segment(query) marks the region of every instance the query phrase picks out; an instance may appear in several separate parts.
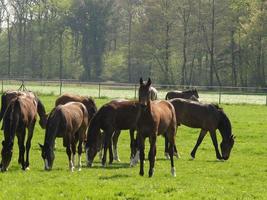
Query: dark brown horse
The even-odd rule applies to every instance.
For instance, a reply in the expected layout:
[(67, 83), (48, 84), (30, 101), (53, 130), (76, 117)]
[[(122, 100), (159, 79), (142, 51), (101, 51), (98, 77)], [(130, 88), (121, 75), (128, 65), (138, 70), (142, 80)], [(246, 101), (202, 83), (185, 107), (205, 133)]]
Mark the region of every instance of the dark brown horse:
[[(35, 96), (25, 95), (20, 95), (12, 99), (7, 108), (3, 117), (4, 141), (2, 141), (3, 147), (1, 153), (2, 157), (1, 166), (1, 171), (6, 171), (10, 163), (13, 151), (14, 138), (17, 134), (19, 149), (19, 157), (18, 161), (21, 165), (23, 170), (28, 169), (29, 165), (29, 153), (31, 145), (31, 141), (37, 116), (38, 103)], [(28, 133), (26, 145), (26, 162), (24, 159), (25, 147), (24, 142), (26, 134), (26, 128), (28, 129)]]
[(62, 105), (63, 105), (70, 102), (79, 102), (84, 104), (88, 112), (89, 120), (90, 120), (97, 111), (97, 107), (94, 100), (90, 97), (76, 95), (70, 94), (64, 94), (57, 98), (57, 100), (55, 102), (55, 106)]
[(53, 109), (49, 116), (47, 124), (45, 136), (44, 145), (40, 145), (42, 152), (42, 157), (44, 160), (45, 166), (45, 170), (51, 170), (53, 165), (54, 157), (54, 145), (56, 137), (63, 137), (63, 146), (66, 147), (66, 152), (68, 156), (69, 162), (69, 168), (72, 172), (74, 170), (76, 146), (79, 141), (78, 148), (78, 170), (81, 171), (81, 164), (82, 144), (86, 138), (86, 132), (89, 122), (87, 109), (82, 103), (78, 102), (71, 102), (63, 105), (60, 105)]
[[(232, 135), (232, 131), (231, 124), (229, 119), (226, 115), (223, 110), (216, 105), (212, 104), (208, 104), (191, 101), (177, 98), (170, 101), (174, 107), (176, 112), (176, 116), (177, 124), (180, 125), (182, 124), (194, 128), (200, 128), (201, 130), (199, 137), (196, 144), (191, 153), (192, 158), (195, 158), (195, 154), (199, 145), (200, 145), (207, 132), (209, 131), (215, 150), (217, 159), (222, 159), (226, 160), (229, 158), (231, 150), (234, 144), (234, 136)], [(216, 133), (216, 129), (219, 129), (222, 139), (221, 147), (222, 157), (218, 148)]]
[[(44, 129), (46, 124), (47, 118), (46, 112), (44, 106), (40, 100), (33, 92), (29, 91), (7, 91), (3, 93), (1, 99), (1, 104), (0, 119), (0, 123), (8, 106), (10, 102), (14, 99), (19, 96), (28, 96), (31, 98), (35, 99), (37, 103), (37, 111), (40, 118), (39, 125)], [(3, 131), (3, 126), (2, 129)]]
[(169, 100), (174, 98), (178, 98), (189, 99), (194, 95), (193, 99), (194, 97), (194, 99), (197, 98), (198, 100), (199, 96), (198, 93), (196, 89), (191, 89), (193, 90), (177, 91), (169, 91), (166, 95), (165, 100)]
[[(102, 106), (92, 119), (89, 126), (87, 136), (87, 140), (86, 149), (88, 166), (91, 166), (95, 156), (97, 152), (97, 146), (99, 138), (100, 130), (101, 128), (104, 132), (104, 153), (102, 159), (102, 165), (105, 166), (106, 160), (107, 149), (109, 149), (109, 163), (113, 163), (113, 154), (111, 146), (111, 140), (114, 132), (120, 130), (128, 130), (128, 129), (132, 130), (130, 136), (131, 134), (131, 141), (134, 141), (133, 131), (136, 127), (136, 123), (139, 115), (140, 109), (139, 103), (134, 101), (112, 101)], [(134, 143), (131, 142), (131, 156), (135, 155), (134, 148)]]
[(168, 139), (169, 143), (169, 154), (171, 162), (171, 172), (173, 176), (177, 176), (176, 175), (173, 158), (175, 141), (176, 129), (176, 122), (175, 111), (171, 103), (167, 101), (150, 101), (150, 88), (151, 82), (150, 77), (145, 85), (141, 77), (140, 79), (139, 96), (139, 102), (142, 106), (141, 113), (137, 123), (137, 138), (139, 146), (140, 154), (140, 175), (143, 176), (144, 174), (144, 158), (145, 138), (148, 137), (150, 142), (149, 159), (150, 166), (149, 169), (149, 177), (153, 176), (154, 171), (154, 167), (156, 152), (156, 142), (157, 136), (161, 134)]

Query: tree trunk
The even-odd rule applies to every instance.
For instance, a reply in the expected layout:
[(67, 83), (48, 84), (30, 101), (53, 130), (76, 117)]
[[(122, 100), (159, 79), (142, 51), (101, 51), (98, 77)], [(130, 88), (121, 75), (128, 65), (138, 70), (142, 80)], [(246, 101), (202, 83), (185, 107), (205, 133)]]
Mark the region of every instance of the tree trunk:
[(131, 49), (132, 37), (132, 7), (131, 2), (129, 2), (128, 11), (129, 18), (128, 25), (128, 30), (129, 28), (128, 33), (128, 56), (127, 60), (128, 64), (128, 80), (131, 84), (132, 80), (133, 82), (132, 77), (132, 67), (131, 58), (132, 60), (131, 55), (132, 57), (131, 53)]
[(215, 0), (212, 0), (212, 11), (211, 32), (211, 40), (210, 57), (210, 86), (213, 86), (213, 82), (214, 60), (214, 43), (215, 27)]
[(232, 85), (236, 87), (237, 85), (237, 73), (235, 61), (235, 45), (234, 36), (234, 32), (232, 29), (230, 33), (231, 34), (230, 37), (231, 43), (230, 47), (231, 45), (231, 57), (232, 73)]

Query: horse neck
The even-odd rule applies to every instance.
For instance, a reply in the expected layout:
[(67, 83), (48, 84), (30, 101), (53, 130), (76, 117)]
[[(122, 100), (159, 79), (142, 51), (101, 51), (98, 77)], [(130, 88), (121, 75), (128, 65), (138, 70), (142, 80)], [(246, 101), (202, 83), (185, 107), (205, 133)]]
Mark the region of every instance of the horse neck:
[[(45, 134), (45, 140), (44, 144), (47, 144), (48, 146), (53, 148), (55, 141), (55, 137), (56, 139), (57, 132), (59, 129), (59, 127), (58, 127), (60, 123), (53, 123), (55, 122), (54, 117), (55, 116), (50, 116), (55, 114), (53, 113), (51, 113), (48, 120), (46, 129)], [(56, 124), (56, 128), (55, 126)]]
[(90, 122), (87, 132), (87, 144), (92, 142), (96, 142), (97, 136), (98, 133), (99, 135), (100, 129), (99, 117), (100, 113), (99, 115), (100, 112), (97, 112), (93, 117)]
[(230, 121), (223, 111), (219, 111), (220, 115), (220, 119), (218, 127), (219, 130), (224, 141), (225, 140), (226, 140), (230, 138), (231, 134), (231, 125)]

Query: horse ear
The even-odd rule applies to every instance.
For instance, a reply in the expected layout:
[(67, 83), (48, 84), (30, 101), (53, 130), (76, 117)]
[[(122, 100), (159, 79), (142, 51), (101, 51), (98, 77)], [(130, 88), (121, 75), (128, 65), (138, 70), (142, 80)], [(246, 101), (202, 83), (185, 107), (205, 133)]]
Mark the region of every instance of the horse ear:
[(40, 148), (43, 149), (44, 146), (42, 144), (38, 143)]
[(143, 80), (141, 76), (140, 79), (140, 85), (143, 85)]
[(150, 87), (151, 83), (151, 79), (149, 77), (146, 85), (149, 87)]

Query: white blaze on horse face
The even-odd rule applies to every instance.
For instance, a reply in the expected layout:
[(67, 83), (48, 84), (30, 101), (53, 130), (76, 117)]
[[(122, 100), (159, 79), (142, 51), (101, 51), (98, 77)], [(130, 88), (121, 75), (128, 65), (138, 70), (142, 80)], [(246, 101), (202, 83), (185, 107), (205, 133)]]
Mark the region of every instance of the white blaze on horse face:
[(45, 170), (49, 170), (48, 160), (46, 159), (44, 159), (45, 166)]

